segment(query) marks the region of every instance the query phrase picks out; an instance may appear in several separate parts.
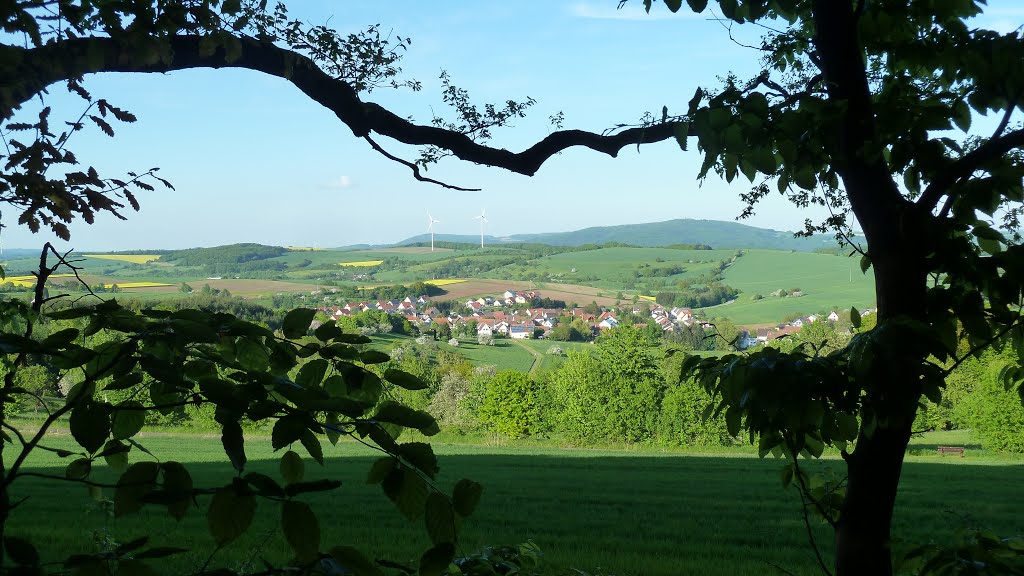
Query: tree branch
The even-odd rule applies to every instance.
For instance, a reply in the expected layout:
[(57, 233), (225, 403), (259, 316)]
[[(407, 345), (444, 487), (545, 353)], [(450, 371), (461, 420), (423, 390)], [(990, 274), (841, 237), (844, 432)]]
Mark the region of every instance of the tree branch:
[(570, 147), (581, 146), (615, 157), (624, 146), (658, 142), (674, 137), (674, 123), (668, 122), (628, 129), (608, 135), (578, 130), (556, 131), (520, 153), (478, 144), (465, 134), (433, 126), (415, 124), (372, 102), (364, 102), (351, 84), (327, 75), (310, 58), (271, 43), (246, 37), (229, 38), (227, 42), (237, 42), (230, 53), (220, 44), (211, 50), (211, 39), (193, 35), (181, 35), (154, 41), (164, 43), (154, 48), (157, 54), (164, 54), (165, 60), (119, 38), (95, 37), (61, 41), (30, 49), (7, 46), (0, 47), (0, 57), (21, 64), (0, 69), (0, 118), (9, 118), (17, 108), (50, 85), (92, 73), (115, 72), (161, 73), (198, 68), (243, 68), (286, 79), (310, 98), (330, 110), (361, 139), (373, 133), (410, 145), (427, 145), (446, 149), (461, 160), (502, 168), (525, 175), (533, 175), (548, 158)]
[(461, 191), (480, 191), (480, 188), (466, 188), (448, 184), (437, 180), (422, 176), (419, 167), (415, 164), (393, 155), (386, 151), (368, 135), (363, 137), (371, 146), (374, 150), (389, 159), (406, 166), (412, 171), (414, 178), (420, 181), (436, 184), (445, 188)]
[(937, 176), (925, 189), (918, 201), (919, 205), (932, 210), (943, 195), (949, 194), (951, 187), (969, 176), (989, 162), (998, 159), (1011, 150), (1024, 146), (1024, 129), (1019, 129), (989, 140), (974, 150), (966, 154), (955, 161), (944, 171)]

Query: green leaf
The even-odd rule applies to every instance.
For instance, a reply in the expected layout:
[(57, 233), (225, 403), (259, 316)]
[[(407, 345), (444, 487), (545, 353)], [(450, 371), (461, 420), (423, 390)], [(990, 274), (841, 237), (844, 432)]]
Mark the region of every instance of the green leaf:
[(239, 471), (243, 471), (247, 461), (247, 459), (244, 449), (244, 436), (240, 424), (236, 421), (229, 421), (223, 424), (221, 441), (225, 451), (234, 468)]
[(416, 520), (423, 514), (428, 494), (428, 488), (425, 481), (417, 474), (408, 468), (400, 467), (391, 471), (381, 484), (386, 495), (394, 502), (401, 513), (408, 519), (412, 521)]
[(337, 546), (330, 549), (328, 552), (342, 567), (350, 571), (356, 576), (384, 576), (383, 571), (358, 550), (348, 546)]
[(145, 423), (145, 411), (141, 409), (145, 406), (140, 402), (131, 400), (118, 404), (114, 411), (112, 426), (112, 435), (113, 439), (117, 440), (130, 438), (136, 435), (143, 427)]
[(268, 369), (270, 356), (268, 351), (260, 344), (248, 338), (239, 338), (236, 344), (236, 358), (239, 364), (246, 370), (256, 372), (261, 372)]
[(304, 463), (300, 455), (294, 451), (288, 450), (281, 458), (279, 464), (280, 474), (286, 484), (291, 484), (301, 482), (304, 478)]
[(373, 418), (378, 421), (390, 423), (409, 428), (420, 430), (424, 435), (431, 436), (438, 432), (439, 428), (435, 419), (427, 412), (413, 409), (393, 401), (388, 400), (381, 403)]
[(300, 369), (295, 379), (295, 383), (304, 388), (311, 388), (318, 387), (323, 379), (329, 367), (328, 361), (323, 359), (316, 359), (308, 362)]
[(108, 404), (96, 402), (86, 398), (72, 410), (69, 423), (72, 436), (89, 454), (94, 453), (101, 448), (110, 434), (111, 429), (110, 408)]
[(20, 566), (38, 566), (40, 562), (40, 557), (37, 551), (30, 541), (19, 537), (5, 536), (3, 542), (4, 548), (11, 561)]
[(676, 141), (682, 151), (687, 151), (688, 141), (687, 143), (689, 128), (689, 123), (685, 122), (675, 122), (673, 128)]
[(81, 480), (87, 478), (91, 471), (92, 463), (90, 459), (86, 458), (80, 458), (69, 463), (65, 469), (65, 477), (74, 480)]
[(430, 445), (426, 443), (418, 442), (412, 442), (399, 445), (399, 455), (413, 466), (426, 474), (431, 478), (435, 478), (439, 468), (436, 457)]
[(850, 441), (855, 440), (859, 429), (859, 425), (855, 416), (847, 413), (837, 412), (834, 415), (839, 434), (842, 439)]
[(471, 480), (465, 479), (460, 479), (454, 487), (452, 500), (455, 511), (462, 517), (468, 517), (474, 512), (481, 498), (483, 489), (482, 485)]
[(288, 500), (282, 503), (282, 515), (281, 524), (285, 538), (295, 553), (299, 563), (308, 563), (318, 559), (321, 537), (319, 523), (317, 518), (307, 503)]
[(960, 99), (954, 106), (952, 112), (952, 119), (954, 124), (964, 132), (968, 132), (971, 125), (971, 111), (968, 103)]
[(376, 484), (380, 483), (395, 469), (397, 462), (395, 458), (388, 456), (379, 459), (375, 461), (367, 475), (367, 484)]
[(365, 364), (380, 364), (388, 362), (390, 359), (390, 355), (381, 351), (373, 350), (369, 350), (360, 354), (360, 361)]
[(72, 328), (68, 328), (52, 334), (42, 341), (41, 347), (49, 349), (62, 348), (76, 339), (80, 332), (78, 329)]
[(118, 440), (111, 440), (106, 443), (101, 454), (107, 464), (111, 469), (120, 474), (125, 472), (128, 468), (130, 447)]
[(850, 321), (854, 328), (860, 328), (861, 324), (861, 316), (859, 312), (856, 307), (851, 307), (850, 314)]
[(794, 475), (794, 469), (792, 463), (788, 463), (781, 469), (781, 482), (783, 488), (788, 488), (792, 482)]
[(334, 490), (342, 486), (342, 482), (337, 480), (324, 479), (290, 484), (285, 487), (285, 493), (288, 498), (301, 494), (313, 492), (321, 492)]
[(280, 419), (276, 422), (272, 431), (272, 446), (274, 451), (283, 448), (300, 439), (307, 430), (306, 426), (303, 420), (298, 417), (292, 416), (287, 416)]
[(142, 508), (143, 504), (142, 498), (155, 488), (159, 467), (156, 462), (139, 462), (129, 467), (126, 472), (121, 475), (115, 488), (114, 501), (114, 513), (116, 517), (136, 512)]
[(666, 5), (671, 12), (675, 13), (680, 9), (682, 4), (682, 0), (664, 0)]
[(427, 534), (435, 545), (445, 542), (456, 543), (456, 517), (451, 503), (444, 495), (437, 492), (431, 492), (426, 501), (424, 517)]
[(173, 555), (189, 552), (190, 550), (186, 548), (168, 547), (155, 547), (138, 553), (134, 555), (134, 558), (139, 559), (155, 559), (164, 558)]
[(445, 542), (435, 546), (423, 554), (420, 560), (419, 569), (419, 576), (440, 576), (446, 572), (454, 557), (455, 551), (454, 544)]
[(691, 10), (697, 13), (703, 12), (706, 7), (708, 3), (708, 0), (687, 0), (688, 5), (690, 6)]
[(193, 480), (185, 467), (179, 462), (169, 461), (162, 464), (163, 474), (163, 488), (168, 497), (167, 508), (170, 515), (178, 521), (183, 519), (192, 503)]
[(207, 522), (209, 532), (218, 546), (222, 546), (236, 539), (248, 529), (253, 520), (257, 505), (255, 497), (249, 493), (242, 493), (234, 483), (222, 488), (214, 495), (207, 512)]
[(268, 476), (260, 473), (251, 472), (244, 475), (244, 480), (259, 492), (259, 494), (266, 497), (281, 498), (285, 497), (285, 491), (277, 482)]
[(384, 378), (390, 382), (404, 389), (412, 391), (427, 389), (429, 385), (418, 377), (405, 371), (390, 368), (384, 371)]
[(304, 308), (297, 308), (287, 313), (283, 320), (282, 330), (285, 338), (292, 339), (296, 339), (306, 335), (316, 313), (316, 309)]
[(860, 262), (860, 268), (863, 274), (866, 274), (867, 270), (871, 267), (871, 260), (869, 256), (865, 254), (861, 257)]
[(322, 447), (320, 441), (313, 432), (307, 429), (305, 430), (299, 440), (306, 449), (310, 456), (322, 466), (324, 465), (324, 457)]

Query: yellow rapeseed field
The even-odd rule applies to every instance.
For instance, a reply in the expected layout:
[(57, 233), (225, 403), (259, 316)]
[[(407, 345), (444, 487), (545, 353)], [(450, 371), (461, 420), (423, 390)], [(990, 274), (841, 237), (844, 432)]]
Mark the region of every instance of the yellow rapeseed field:
[[(27, 276), (10, 276), (0, 282), (1, 283), (9, 282), (17, 286), (21, 286), (22, 287), (35, 285), (37, 279), (33, 276), (29, 275)], [(48, 277), (52, 279), (57, 278), (74, 277), (74, 274), (53, 274)]]
[(460, 283), (468, 281), (464, 279), (439, 279), (437, 280), (428, 280), (423, 283), (436, 286), (442, 286)]
[(643, 300), (652, 301), (652, 302), (656, 300), (656, 298), (652, 296), (640, 295), (638, 297)]
[(113, 254), (84, 254), (85, 257), (101, 259), (121, 261), (139, 264), (143, 264), (160, 259), (160, 255), (147, 255), (133, 254), (129, 255)]
[(369, 260), (365, 261), (361, 261), (345, 262), (338, 264), (342, 266), (359, 267), (369, 267), (376, 266), (383, 263), (383, 260)]

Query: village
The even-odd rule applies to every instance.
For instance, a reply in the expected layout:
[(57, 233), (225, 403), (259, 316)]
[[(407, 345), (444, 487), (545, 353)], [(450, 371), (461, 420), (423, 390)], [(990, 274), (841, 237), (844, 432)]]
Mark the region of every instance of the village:
[[(498, 295), (472, 298), (453, 307), (447, 302), (440, 306), (425, 295), (407, 296), (401, 300), (361, 301), (337, 306), (320, 306), (318, 310), (333, 320), (372, 310), (378, 310), (388, 314), (401, 316), (422, 333), (442, 331), (448, 333), (474, 325), (476, 334), (481, 337), (506, 337), (514, 339), (547, 339), (559, 324), (579, 321), (589, 329), (589, 334), (584, 334), (584, 339), (591, 340), (602, 332), (619, 326), (627, 318), (626, 323), (633, 324), (647, 316), (666, 333), (697, 325), (709, 329), (712, 323), (695, 315), (692, 309), (679, 307), (668, 308), (657, 303), (648, 301), (616, 307), (594, 309), (595, 305), (587, 307), (547, 308), (536, 305), (543, 299), (541, 293), (535, 290), (517, 291), (509, 289)], [(826, 315), (813, 314), (773, 326), (748, 329), (741, 328), (735, 344), (742, 351), (772, 340), (799, 332), (805, 324), (823, 321), (835, 324), (842, 318), (838, 312), (831, 311)], [(859, 313), (865, 317), (873, 312), (870, 308)], [(442, 307), (450, 310), (446, 314), (442, 312)]]

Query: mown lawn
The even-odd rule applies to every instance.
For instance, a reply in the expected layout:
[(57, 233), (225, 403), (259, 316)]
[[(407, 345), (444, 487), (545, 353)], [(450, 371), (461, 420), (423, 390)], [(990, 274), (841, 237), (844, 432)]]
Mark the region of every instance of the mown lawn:
[[(461, 477), (471, 477), (486, 486), (478, 512), (463, 526), (462, 551), (469, 552), (481, 546), (534, 540), (544, 551), (547, 564), (559, 568), (574, 567), (614, 575), (764, 575), (777, 573), (772, 564), (796, 574), (816, 574), (794, 492), (780, 489), (777, 461), (757, 459), (744, 450), (705, 455), (635, 451), (566, 450), (551, 448), (439, 446), (442, 488), (449, 489)], [(1021, 465), (970, 459), (911, 458), (905, 469), (895, 528), (901, 538), (920, 541), (941, 540), (966, 522), (987, 526), (1004, 534), (1024, 532), (1024, 502), (1019, 497)], [(197, 568), (213, 550), (200, 509), (178, 524), (156, 509), (114, 520), (91, 502), (84, 489), (58, 482), (25, 478), (15, 485), (14, 499), (28, 498), (11, 517), (8, 535), (30, 536), (42, 544), (45, 558), (95, 549), (94, 538), (104, 530), (121, 543), (147, 532), (164, 545), (189, 547), (195, 550), (158, 564), (168, 575)], [(410, 562), (429, 545), (421, 523), (406, 522), (380, 492), (363, 481), (374, 456), (364, 447), (345, 442), (327, 450), (328, 466), (307, 468), (307, 479), (324, 475), (344, 481), (340, 491), (309, 497), (320, 517), (324, 548), (341, 543), (357, 546), (375, 556)], [(231, 480), (217, 437), (150, 436), (139, 440), (162, 459), (188, 461), (197, 486), (219, 486)], [(280, 509), (270, 502), (260, 504), (256, 522), (248, 535), (219, 552), (216, 563), (237, 569), (263, 558), (278, 563), (287, 557), (286, 543), (274, 527)], [(248, 438), (249, 469), (278, 477), (277, 455), (270, 453), (269, 437)], [(37, 471), (61, 475), (60, 462), (53, 454), (43, 454), (31, 461)], [(816, 528), (826, 555), (832, 553), (827, 531)], [(114, 476), (99, 464), (94, 479), (110, 481)], [(71, 444), (66, 436), (55, 444)], [(814, 465), (839, 465), (835, 460)], [(209, 497), (198, 500), (205, 508)]]

